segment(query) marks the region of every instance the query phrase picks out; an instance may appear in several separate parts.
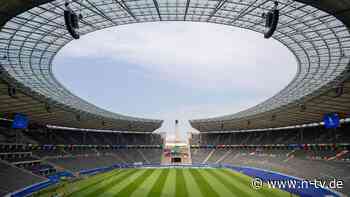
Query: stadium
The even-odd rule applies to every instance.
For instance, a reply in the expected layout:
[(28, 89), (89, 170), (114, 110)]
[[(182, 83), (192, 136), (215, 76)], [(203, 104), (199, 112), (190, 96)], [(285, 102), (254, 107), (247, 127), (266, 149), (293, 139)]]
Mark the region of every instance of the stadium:
[[(350, 189), (350, 2), (345, 0), (148, 0), (0, 0), (0, 195), (9, 197), (38, 196), (130, 196), (136, 197), (153, 196), (202, 196), (206, 197), (219, 196), (349, 196)], [(169, 141), (164, 133), (154, 132), (163, 125), (164, 120), (140, 118), (109, 111), (99, 107), (72, 93), (57, 79), (52, 70), (53, 62), (58, 52), (66, 45), (90, 33), (112, 27), (139, 23), (162, 22), (164, 21), (193, 22), (210, 23), (241, 28), (258, 33), (262, 39), (274, 40), (286, 47), (296, 60), (297, 72), (287, 86), (266, 100), (242, 111), (223, 116), (188, 120), (191, 127), (199, 132), (192, 132), (186, 141), (175, 140)], [(174, 119), (177, 134), (179, 121)]]

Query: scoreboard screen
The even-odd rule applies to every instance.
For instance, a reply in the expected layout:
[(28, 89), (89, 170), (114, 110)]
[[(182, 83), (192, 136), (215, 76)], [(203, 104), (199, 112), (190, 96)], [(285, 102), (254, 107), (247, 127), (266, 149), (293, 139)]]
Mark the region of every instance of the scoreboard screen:
[(173, 157), (172, 159), (171, 157), (171, 162), (174, 163), (181, 163), (181, 157)]

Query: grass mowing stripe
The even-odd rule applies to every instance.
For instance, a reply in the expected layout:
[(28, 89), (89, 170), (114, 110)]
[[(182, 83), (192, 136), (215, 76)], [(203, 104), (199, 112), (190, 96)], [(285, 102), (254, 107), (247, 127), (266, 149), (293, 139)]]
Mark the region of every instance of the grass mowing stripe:
[(72, 196), (77, 194), (88, 189), (92, 186), (97, 184), (98, 183), (103, 180), (103, 181), (108, 180), (113, 177), (117, 174), (121, 173), (120, 172), (119, 169), (118, 171), (114, 171), (107, 173), (106, 172), (103, 176), (95, 177), (87, 177), (87, 182), (88, 180), (88, 179), (92, 178), (94, 180), (90, 180), (87, 185), (83, 184), (86, 186), (84, 186), (68, 195), (68, 196)]
[[(252, 188), (250, 186), (246, 186), (250, 188), (243, 187), (240, 187), (234, 183), (238, 182), (236, 181), (231, 181), (231, 182), (224, 178), (223, 175), (218, 172), (218, 170), (205, 170), (214, 177), (229, 190), (232, 194), (237, 195), (241, 197), (246, 196), (252, 196), (253, 192), (251, 192)], [(260, 194), (256, 193), (256, 197), (257, 196)], [(243, 185), (241, 184), (240, 184), (241, 186)]]
[(147, 197), (152, 187), (155, 183), (160, 175), (162, 171), (161, 169), (155, 169), (153, 173), (145, 180), (143, 184), (139, 185), (137, 189), (134, 191), (130, 197)]
[(215, 197), (219, 197), (219, 195), (209, 184), (201, 174), (199, 170), (195, 169), (190, 169), (190, 173), (195, 180), (202, 194), (202, 196)]
[[(226, 175), (227, 175), (233, 179), (240, 181), (242, 183), (250, 186), (252, 178), (248, 176), (241, 173), (237, 172), (227, 169), (222, 169), (224, 170), (220, 170), (220, 172)], [(257, 191), (261, 194), (265, 196), (272, 197), (291, 196), (293, 195), (291, 194), (278, 189), (273, 189), (269, 188), (265, 185)]]
[(115, 196), (122, 197), (127, 197), (131, 196), (132, 192), (134, 192), (138, 187), (140, 185), (154, 172), (154, 169), (151, 169), (147, 170), (133, 181), (133, 182), (128, 185), (116, 194)]
[[(207, 181), (208, 183), (220, 196), (225, 197), (229, 197), (227, 196), (233, 197), (237, 197), (239, 196), (234, 196), (227, 188), (204, 169), (200, 169), (200, 171), (202, 175)], [(210, 168), (212, 170), (216, 170), (218, 169), (214, 169)]]
[(164, 197), (174, 197), (175, 195), (175, 186), (176, 176), (175, 169), (171, 167), (168, 175), (165, 181), (164, 187), (163, 187), (161, 196)]
[(194, 179), (191, 175), (190, 173), (190, 169), (189, 168), (185, 168), (183, 171), (184, 176), (186, 185), (187, 190), (188, 189), (187, 193), (188, 192), (190, 196), (200, 197), (202, 196), (198, 186), (197, 185)]
[(156, 181), (153, 185), (150, 191), (147, 196), (148, 197), (160, 197), (162, 192), (162, 190), (165, 184), (165, 182), (168, 176), (170, 170), (168, 169), (162, 169), (160, 176), (158, 177)]
[(136, 180), (136, 178), (137, 178), (141, 175), (147, 170), (145, 169), (138, 168), (136, 173), (133, 174), (120, 181), (120, 182), (115, 185), (114, 185), (106, 190), (101, 194), (96, 197), (113, 197), (120, 191), (132, 182)]
[(101, 187), (87, 195), (84, 196), (89, 196), (94, 197), (99, 195), (110, 188), (114, 186), (126, 178), (139, 171), (137, 169), (133, 169), (131, 170), (126, 170), (126, 173), (123, 174), (119, 176), (118, 177), (102, 187)]
[(183, 169), (176, 169), (176, 185), (175, 196), (180, 197), (187, 197), (188, 195), (186, 187), (186, 185), (183, 173)]
[[(108, 184), (112, 181), (119, 177), (129, 171), (127, 170), (119, 170), (117, 171), (113, 172), (115, 173), (107, 174), (110, 176), (105, 176), (104, 179), (100, 180), (101, 181), (94, 183), (96, 184), (91, 184), (90, 187), (85, 188), (81, 190), (78, 192), (74, 192), (69, 196), (72, 197), (88, 196), (92, 193)], [(79, 187), (85, 187), (86, 183), (85, 185), (76, 185)]]

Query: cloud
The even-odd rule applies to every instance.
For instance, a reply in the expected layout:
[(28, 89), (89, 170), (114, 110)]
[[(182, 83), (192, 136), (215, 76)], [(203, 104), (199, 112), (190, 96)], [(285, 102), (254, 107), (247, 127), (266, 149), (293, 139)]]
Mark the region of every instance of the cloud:
[[(139, 65), (152, 72), (156, 75), (165, 79), (173, 80), (184, 86), (192, 86), (198, 88), (210, 88), (215, 89), (219, 87), (228, 88), (250, 88), (263, 92), (271, 88), (275, 90), (281, 84), (286, 85), (291, 79), (296, 70), (296, 64), (294, 58), (286, 48), (276, 41), (263, 39), (261, 35), (251, 31), (214, 24), (164, 22), (166, 23), (149, 23), (116, 27), (83, 36), (80, 40), (74, 41), (65, 48), (61, 55), (70, 57), (91, 58), (112, 58), (121, 62)], [(264, 86), (261, 82), (267, 80), (271, 81), (270, 87)], [(287, 77), (283, 74), (276, 73), (288, 73)]]
[[(237, 112), (264, 100), (276, 93), (290, 82), (296, 71), (296, 62), (292, 54), (283, 45), (272, 39), (263, 39), (262, 35), (246, 30), (214, 24), (182, 22), (161, 22), (157, 23), (134, 24), (110, 28), (83, 36), (79, 40), (75, 40), (63, 48), (56, 59), (76, 59), (83, 60), (87, 64), (106, 59), (116, 62), (120, 65), (135, 65), (127, 71), (132, 75), (143, 75), (145, 79), (171, 82), (175, 86), (189, 89), (194, 93), (182, 96), (194, 97), (199, 92), (205, 92), (209, 95), (220, 97), (230, 97), (230, 99), (225, 99), (220, 103), (212, 103), (204, 97), (197, 99), (196, 104), (190, 103), (179, 103), (173, 107), (165, 106), (157, 106), (169, 111), (146, 112), (140, 111), (139, 115), (165, 119), (167, 123), (164, 129), (170, 129), (174, 119), (189, 119), (211, 117), (218, 115), (224, 115)], [(121, 112), (113, 107), (113, 103), (108, 103), (113, 111)], [(189, 129), (187, 124), (183, 130)], [(54, 70), (57, 65), (54, 62)], [(158, 96), (162, 96), (161, 91)]]

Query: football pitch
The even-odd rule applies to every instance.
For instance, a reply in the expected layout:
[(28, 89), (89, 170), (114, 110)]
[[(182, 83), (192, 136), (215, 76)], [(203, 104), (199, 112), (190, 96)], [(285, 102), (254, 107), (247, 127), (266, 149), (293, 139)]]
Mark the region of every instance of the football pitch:
[(79, 181), (71, 182), (64, 184), (59, 187), (45, 191), (40, 194), (34, 196), (61, 196), (80, 197), (84, 196), (91, 197), (110, 197), (114, 196), (119, 197), (185, 197), (189, 196), (200, 197), (215, 197), (219, 196), (226, 197), (239, 197), (250, 196), (259, 197), (263, 196), (276, 197), (284, 196), (288, 197), (292, 196), (290, 193), (276, 189), (271, 189), (265, 186), (257, 190), (251, 187), (251, 182), (252, 178), (237, 172), (228, 169), (178, 168), (158, 168), (154, 169), (150, 168), (134, 168), (132, 169), (118, 169), (105, 173), (99, 174), (85, 178)]

